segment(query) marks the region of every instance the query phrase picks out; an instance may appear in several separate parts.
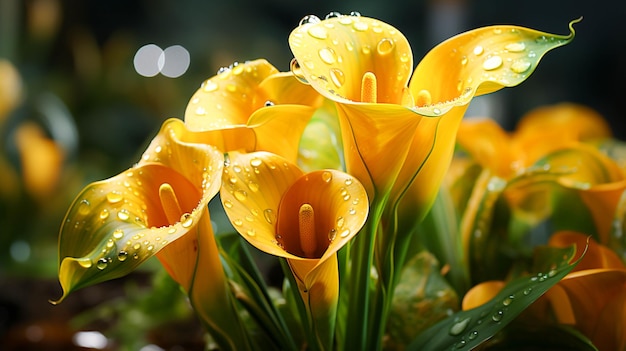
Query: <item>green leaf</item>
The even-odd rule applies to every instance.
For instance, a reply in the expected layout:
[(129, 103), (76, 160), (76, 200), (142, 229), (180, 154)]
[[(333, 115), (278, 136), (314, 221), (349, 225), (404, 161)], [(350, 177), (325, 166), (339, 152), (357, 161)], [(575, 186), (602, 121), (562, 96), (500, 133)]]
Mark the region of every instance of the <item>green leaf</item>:
[(512, 321), (531, 304), (571, 271), (580, 259), (571, 264), (569, 263), (576, 251), (575, 247), (561, 249), (549, 249), (549, 256), (554, 258), (552, 269), (530, 276), (521, 277), (511, 281), (490, 301), (473, 309), (456, 313), (425, 331), (407, 347), (406, 351), (417, 350), (423, 351), (434, 350), (455, 350), (459, 348), (471, 349), (479, 345), (486, 340), (492, 337)]
[(512, 323), (505, 328), (492, 339), (481, 345), (481, 351), (499, 351), (497, 350), (515, 351), (534, 350), (539, 351), (543, 350), (548, 351), (560, 350), (577, 351), (597, 351), (597, 349), (587, 337), (574, 328), (565, 325), (555, 324), (547, 324), (536, 321), (527, 320), (523, 322), (516, 321)]

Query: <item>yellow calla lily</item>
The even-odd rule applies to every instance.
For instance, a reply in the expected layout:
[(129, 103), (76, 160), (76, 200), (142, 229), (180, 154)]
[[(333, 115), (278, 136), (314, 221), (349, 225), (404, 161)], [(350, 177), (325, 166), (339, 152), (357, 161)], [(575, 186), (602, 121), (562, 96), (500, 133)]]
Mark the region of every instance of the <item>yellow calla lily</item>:
[(300, 84), (291, 72), (282, 73), (264, 59), (234, 65), (229, 68), (222, 69), (217, 75), (207, 79), (193, 95), (185, 111), (185, 123), (190, 130), (198, 132), (217, 131), (224, 137), (224, 143), (215, 145), (225, 152), (235, 150), (248, 151), (262, 150), (282, 155), (292, 161), (296, 160), (298, 153), (298, 142), (303, 131), (314, 112), (322, 103), (322, 97), (310, 87)]
[(291, 33), (289, 42), (298, 64), (292, 70), (324, 96), (336, 102), (341, 124), (347, 170), (363, 182), (370, 195), (385, 196), (391, 192), (392, 204), (399, 199), (410, 184), (416, 184), (419, 189), (411, 190), (412, 203), (426, 207), (432, 201), (451, 158), (457, 128), (468, 104), (473, 96), (495, 91), (503, 87), (517, 85), (527, 78), (535, 68), (541, 57), (549, 50), (567, 43), (573, 39), (573, 29), (568, 36), (553, 35), (520, 27), (508, 26), (486, 27), (464, 33), (443, 42), (426, 55), (411, 77), (413, 55), (406, 39), (396, 28), (378, 20), (357, 16), (339, 16), (320, 21), (306, 21)]
[(308, 309), (321, 340), (331, 341), (339, 291), (339, 279), (336, 252), (345, 245), (359, 232), (367, 217), (369, 204), (365, 190), (361, 184), (350, 175), (334, 170), (321, 170), (305, 173), (294, 164), (279, 156), (265, 152), (244, 153), (232, 152), (228, 156), (220, 193), (224, 208), (232, 224), (245, 240), (266, 253), (280, 257), (286, 258), (297, 283), (300, 294)]
[(213, 146), (192, 141), (198, 134), (188, 131), (181, 120), (171, 119), (166, 121), (137, 164), (116, 176), (87, 186), (75, 200), (67, 214), (61, 230), (59, 242), (59, 279), (64, 292), (58, 303), (74, 290), (128, 274), (155, 254), (167, 271), (187, 292), (195, 309), (219, 344), (234, 349), (239, 345), (245, 345), (245, 339), (237, 340), (231, 337), (237, 333), (238, 323), (232, 311), (228, 288), (213, 234), (208, 211), (208, 203), (219, 191), (224, 154)]

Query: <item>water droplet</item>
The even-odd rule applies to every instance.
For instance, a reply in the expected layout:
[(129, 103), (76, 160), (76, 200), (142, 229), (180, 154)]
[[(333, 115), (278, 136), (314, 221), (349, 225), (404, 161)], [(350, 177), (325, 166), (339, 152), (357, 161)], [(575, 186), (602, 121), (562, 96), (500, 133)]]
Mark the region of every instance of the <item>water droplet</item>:
[(247, 192), (243, 190), (239, 189), (237, 190), (236, 190), (234, 194), (236, 199), (240, 201), (244, 201), (247, 197)]
[(349, 210), (349, 214), (351, 215), (355, 215), (357, 212), (354, 208), (350, 208)]
[(488, 71), (497, 69), (498, 68), (502, 65), (503, 61), (501, 57), (499, 56), (491, 56), (484, 61), (482, 66), (484, 70), (488, 70)]
[(329, 48), (323, 48), (318, 51), (318, 54), (322, 61), (330, 65), (330, 64), (334, 64), (336, 61), (336, 56), (333, 50)]
[(92, 261), (88, 258), (80, 258), (82, 259), (77, 259), (77, 261), (81, 267), (86, 268), (90, 268), (92, 265)]
[(525, 289), (524, 288), (523, 293), (526, 297), (527, 296), (532, 292), (532, 288), (530, 287), (529, 287)]
[(233, 168), (234, 172), (239, 173), (241, 173), (242, 169), (239, 165), (235, 164), (232, 168)]
[(350, 231), (347, 227), (346, 229), (342, 230), (339, 237), (344, 238), (350, 235)]
[(371, 51), (370, 47), (368, 45), (364, 45), (363, 47), (362, 45), (361, 52), (365, 55), (369, 55)]
[(380, 40), (378, 44), (377, 45), (377, 51), (380, 55), (384, 55), (389, 54), (394, 48), (395, 46), (394, 41), (388, 38), (383, 38), (385, 39)]
[(110, 249), (111, 248), (115, 245), (115, 243), (113, 239), (108, 239), (106, 245), (106, 247)]
[(456, 336), (464, 332), (468, 325), (471, 320), (471, 316), (466, 318), (462, 319), (455, 322), (449, 330), (450, 335)]
[(206, 115), (206, 109), (202, 106), (198, 106), (195, 110), (195, 114), (198, 116), (202, 116)]
[(299, 25), (312, 24), (313, 24), (321, 22), (321, 21), (318, 16), (312, 15), (307, 15), (300, 20)]
[(341, 13), (333, 11), (333, 12), (328, 13), (325, 17), (325, 19), (336, 18), (336, 17), (340, 17), (342, 16)]
[(469, 340), (473, 340), (477, 338), (478, 336), (478, 331), (473, 331), (469, 333), (468, 338)]
[(328, 234), (328, 237), (329, 241), (333, 241), (336, 237), (337, 234), (336, 229), (333, 228), (332, 230), (331, 228)]
[(212, 92), (218, 90), (219, 87), (218, 84), (210, 80), (208, 80), (203, 84), (203, 88), (204, 92)]
[(351, 11), (349, 15), (353, 17), (361, 17), (361, 16), (360, 12), (356, 11)]
[(275, 219), (275, 215), (272, 209), (265, 209), (263, 212), (264, 217), (266, 221), (270, 224), (273, 224), (276, 218)]
[(117, 191), (112, 191), (108, 193), (106, 197), (108, 202), (112, 204), (118, 203), (123, 200), (123, 196), (121, 192)]
[(256, 235), (256, 231), (254, 229), (251, 229), (247, 230), (246, 234), (249, 236), (254, 236)]
[(105, 208), (106, 209), (103, 209), (100, 213), (99, 218), (100, 216), (100, 219), (104, 220), (108, 218), (109, 216), (109, 210)]
[(438, 108), (433, 108), (432, 110), (433, 114), (438, 115), (439, 115), (443, 112)]
[(265, 108), (266, 107), (274, 106), (275, 104), (275, 103), (269, 100), (267, 100), (264, 104)]
[(130, 215), (129, 211), (125, 209), (121, 209), (117, 214), (118, 219), (125, 221), (129, 219)]
[(108, 260), (105, 258), (101, 258), (97, 261), (96, 266), (99, 270), (102, 270), (106, 268), (108, 264)]
[(90, 209), (90, 203), (88, 200), (84, 199), (80, 201), (80, 202), (78, 210), (78, 213), (83, 216), (89, 213)]
[(479, 46), (476, 46), (473, 50), (474, 55), (479, 56), (484, 52), (484, 48), (482, 46), (478, 45)]
[(403, 63), (408, 63), (410, 60), (411, 56), (406, 53), (402, 53), (400, 57), (400, 61)]
[(511, 70), (516, 73), (521, 73), (525, 72), (531, 67), (531, 63), (529, 61), (523, 60), (515, 60), (511, 65)]
[(323, 181), (327, 183), (331, 181), (332, 179), (332, 173), (328, 171), (324, 171), (322, 174), (322, 177)]
[(515, 296), (513, 295), (511, 295), (507, 297), (502, 301), (503, 306), (504, 305), (505, 306), (509, 306), (512, 302)]
[(368, 30), (369, 27), (367, 23), (363, 22), (354, 22), (353, 27), (356, 31), (364, 31)]
[(300, 82), (304, 84), (308, 84), (308, 82), (304, 75), (299, 63), (295, 58), (291, 60), (290, 67), (291, 72), (294, 74), (295, 78), (299, 80)]
[(233, 205), (232, 201), (228, 200), (225, 200), (223, 204), (224, 204), (224, 207), (228, 208), (232, 208), (233, 206)]
[(548, 272), (548, 277), (553, 277), (555, 276), (557, 272), (557, 271), (553, 269)]
[(339, 88), (343, 85), (345, 81), (345, 77), (343, 71), (337, 68), (332, 68), (329, 73), (331, 80), (336, 87)]
[(250, 165), (254, 167), (258, 167), (262, 164), (262, 160), (258, 158), (255, 157), (250, 160)]
[(310, 36), (317, 39), (323, 40), (327, 39), (327, 31), (324, 27), (320, 26), (312, 26), (307, 31)]
[(510, 43), (505, 46), (505, 49), (510, 52), (521, 52), (525, 50), (525, 45), (523, 42), (519, 42), (517, 43)]
[(112, 232), (113, 239), (117, 240), (121, 239), (124, 235), (124, 231), (121, 229), (117, 229)]
[(504, 313), (502, 310), (497, 310), (492, 316), (492, 320), (495, 322), (500, 322), (502, 320)]
[(466, 341), (464, 340), (459, 341), (456, 345), (455, 345), (457, 349), (460, 349), (465, 347), (466, 345)]
[(336, 223), (338, 228), (340, 229), (344, 226), (345, 222), (345, 221), (344, 217), (341, 216), (337, 218)]
[(233, 221), (233, 225), (234, 224), (237, 226), (242, 226), (243, 224), (243, 220), (241, 219), (236, 219)]
[(465, 56), (463, 56), (461, 60), (461, 65), (463, 65), (463, 66), (467, 65), (468, 61), (468, 58)]
[(118, 260), (122, 262), (126, 260), (128, 256), (128, 252), (123, 250), (119, 252), (117, 256)]
[(190, 213), (185, 213), (180, 217), (180, 221), (183, 228), (190, 228), (193, 223), (193, 218)]

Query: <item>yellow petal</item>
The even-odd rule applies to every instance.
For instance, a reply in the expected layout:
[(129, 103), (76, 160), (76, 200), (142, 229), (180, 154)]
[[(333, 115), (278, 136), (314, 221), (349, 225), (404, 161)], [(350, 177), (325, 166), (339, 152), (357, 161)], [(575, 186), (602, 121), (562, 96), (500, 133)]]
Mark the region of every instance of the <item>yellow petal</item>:
[(236, 65), (221, 72), (205, 81), (192, 97), (185, 111), (185, 123), (191, 131), (200, 131), (223, 128), (235, 125), (245, 125), (252, 112), (259, 108), (264, 106), (265, 101), (254, 101), (255, 92), (261, 82), (270, 75), (279, 71), (265, 60), (261, 59)]
[(584, 251), (584, 255), (572, 272), (590, 269), (603, 268), (626, 269), (624, 264), (614, 251), (603, 245), (597, 243), (596, 241), (581, 233), (566, 231), (560, 231), (551, 236), (548, 245), (556, 247), (568, 247), (575, 243), (577, 250), (577, 254), (572, 260), (577, 260)]
[(570, 22), (570, 34), (566, 36), (555, 35), (517, 26), (503, 25), (479, 28), (460, 34), (441, 43), (428, 53), (420, 62), (416, 68), (409, 86), (412, 94), (416, 96), (422, 89), (431, 93), (433, 103), (453, 101), (464, 95), (480, 95), (490, 93), (505, 87), (517, 86), (534, 71), (540, 59), (547, 51), (569, 43), (574, 37), (573, 24), (580, 20)]
[[(79, 288), (125, 275), (170, 243), (184, 235), (196, 225), (202, 216), (208, 215), (206, 208), (209, 201), (217, 192), (223, 164), (223, 154), (209, 145), (185, 143), (178, 138), (184, 129), (182, 122), (167, 121), (151, 143), (138, 165), (112, 178), (91, 184), (82, 191), (69, 209), (62, 226), (59, 241), (59, 255), (60, 259), (59, 278), (64, 291), (62, 299), (70, 292)], [(159, 188), (165, 183), (170, 185), (178, 196), (182, 215), (178, 220), (170, 222), (161, 203)]]
[[(381, 196), (388, 193), (396, 180), (412, 146), (415, 133), (424, 123), (423, 133), (428, 136), (428, 141), (420, 141), (427, 149), (419, 152), (426, 153), (432, 148), (428, 143), (432, 142), (437, 122), (416, 114), (412, 111), (399, 105), (373, 104), (337, 104), (344, 146), (344, 156), (348, 172), (360, 180), (366, 188), (371, 200), (376, 195)], [(423, 158), (412, 161), (410, 167), (423, 162)], [(417, 168), (412, 169), (416, 172)]]
[(286, 251), (290, 252), (300, 257), (305, 257), (300, 246), (298, 224), (299, 215), (298, 211), (303, 204), (310, 204), (315, 214), (316, 247), (318, 248), (315, 257), (325, 260), (331, 257), (358, 233), (367, 219), (369, 208), (369, 202), (365, 190), (358, 180), (343, 172), (332, 170), (319, 170), (307, 174), (298, 178), (282, 196), (278, 214), (278, 221), (276, 231), (281, 237), (281, 242)]
[(512, 150), (511, 139), (507, 132), (494, 120), (486, 118), (473, 118), (464, 120), (461, 124), (457, 136), (457, 141), (461, 148), (470, 155), (472, 159), (479, 163), (482, 167), (490, 169), (496, 176), (508, 178), (511, 175), (512, 167), (515, 161), (515, 155)]
[[(560, 103), (554, 105), (544, 106), (534, 109), (522, 116), (516, 128), (514, 135), (515, 139), (520, 139), (531, 138), (538, 133), (542, 134), (548, 131), (552, 131), (551, 135), (563, 137), (573, 141), (586, 141), (610, 137), (612, 133), (606, 119), (596, 111), (586, 106), (573, 103)], [(547, 139), (552, 143), (554, 139)]]
[(498, 294), (501, 289), (505, 286), (505, 282), (501, 281), (487, 281), (479, 284), (471, 288), (465, 295), (462, 302), (462, 309), (467, 310), (472, 309), (481, 305), (489, 301)]
[(319, 107), (323, 101), (323, 97), (314, 89), (309, 85), (304, 84), (296, 78), (292, 72), (275, 73), (269, 76), (262, 81), (255, 92), (253, 106), (260, 107), (260, 106), (285, 105), (304, 105), (314, 107)]
[(412, 69), (412, 53), (407, 40), (397, 29), (385, 23), (375, 19), (357, 16), (340, 16), (313, 23), (302, 24), (290, 34), (289, 43), (298, 65), (293, 71), (307, 81), (319, 92), (332, 100), (340, 102), (360, 101), (361, 91), (361, 79), (366, 72), (374, 73), (377, 79), (377, 102), (400, 104)]
[(626, 350), (626, 333), (623, 332), (626, 330), (626, 288), (607, 302), (598, 319), (598, 323), (593, 333), (590, 337), (596, 347), (600, 350)]
[(574, 313), (577, 328), (587, 335), (592, 335), (596, 328), (600, 320), (601, 313), (605, 308), (608, 302), (617, 296), (622, 295), (626, 292), (626, 269), (591, 269), (571, 273), (558, 283), (566, 292), (571, 302), (571, 306)]
[(257, 248), (270, 254), (285, 257), (296, 257), (289, 254), (278, 245), (275, 229), (280, 201), (284, 193), (303, 173), (298, 167), (279, 156), (265, 152), (256, 152), (246, 154), (234, 152), (228, 154), (227, 165), (224, 170), (220, 195), (225, 210), (235, 229), (248, 241)]

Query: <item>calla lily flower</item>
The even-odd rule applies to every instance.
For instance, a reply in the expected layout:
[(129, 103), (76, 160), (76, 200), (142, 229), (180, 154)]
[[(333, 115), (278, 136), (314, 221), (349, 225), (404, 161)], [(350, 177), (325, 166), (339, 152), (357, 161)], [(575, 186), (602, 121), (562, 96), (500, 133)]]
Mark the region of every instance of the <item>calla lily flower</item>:
[(553, 35), (525, 28), (512, 26), (497, 26), (481, 28), (458, 35), (440, 44), (426, 55), (411, 76), (413, 56), (408, 41), (397, 29), (381, 21), (359, 16), (337, 16), (321, 21), (309, 18), (291, 33), (289, 42), (297, 62), (292, 70), (321, 94), (336, 102), (341, 124), (347, 171), (363, 182), (371, 198), (390, 196), (393, 205), (402, 197), (410, 185), (415, 184), (416, 188), (409, 190), (412, 203), (419, 207), (411, 207), (412, 217), (421, 217), (434, 198), (451, 159), (458, 125), (472, 97), (519, 84), (533, 72), (542, 56), (548, 51), (571, 41), (574, 36), (573, 28), (568, 36)]
[(243, 153), (231, 152), (228, 156), (220, 193), (224, 208), (232, 224), (245, 240), (264, 252), (286, 259), (296, 280), (300, 294), (310, 314), (323, 347), (329, 347), (332, 340), (339, 290), (338, 263), (336, 253), (356, 235), (364, 224), (368, 214), (369, 204), (365, 190), (359, 182), (350, 175), (334, 170), (321, 170), (305, 173), (294, 164), (279, 156), (265, 152)]
[[(564, 231), (553, 234), (549, 242), (549, 246), (558, 247), (567, 247), (575, 244), (577, 248), (577, 255), (571, 260), (577, 260), (586, 248), (585, 255), (573, 270), (553, 287), (535, 304), (540, 307), (550, 306), (558, 322), (574, 326), (591, 339), (596, 347), (600, 350), (620, 350), (626, 348), (626, 337), (623, 332), (626, 321), (626, 266), (613, 251), (580, 233)], [(486, 302), (504, 286), (504, 282), (494, 281), (481, 283), (468, 291), (463, 300), (463, 309), (467, 310), (478, 306)], [(546, 315), (544, 313), (535, 313), (534, 316)]]
[(128, 274), (152, 256), (156, 255), (172, 278), (187, 292), (194, 307), (213, 336), (221, 346), (233, 349), (245, 343), (245, 339), (234, 340), (238, 326), (229, 301), (228, 287), (213, 234), (208, 211), (208, 203), (219, 191), (224, 157), (221, 151), (210, 145), (193, 142), (197, 134), (188, 130), (180, 119), (170, 119), (164, 123), (158, 135), (154, 138), (139, 162), (132, 168), (106, 180), (90, 184), (77, 197), (68, 212), (61, 230), (59, 242), (59, 279), (65, 294), (56, 303), (64, 299), (71, 291)]
[(321, 105), (323, 98), (310, 87), (300, 84), (291, 72), (280, 72), (266, 60), (261, 59), (234, 65), (228, 68), (221, 69), (219, 73), (205, 81), (192, 97), (185, 111), (185, 123), (190, 130), (199, 132), (218, 131), (222, 139), (221, 143), (211, 140), (206, 142), (212, 143), (225, 152), (239, 150), (248, 152), (262, 150), (282, 155), (292, 161), (296, 160), (298, 153), (298, 143), (303, 131), (316, 109)]

